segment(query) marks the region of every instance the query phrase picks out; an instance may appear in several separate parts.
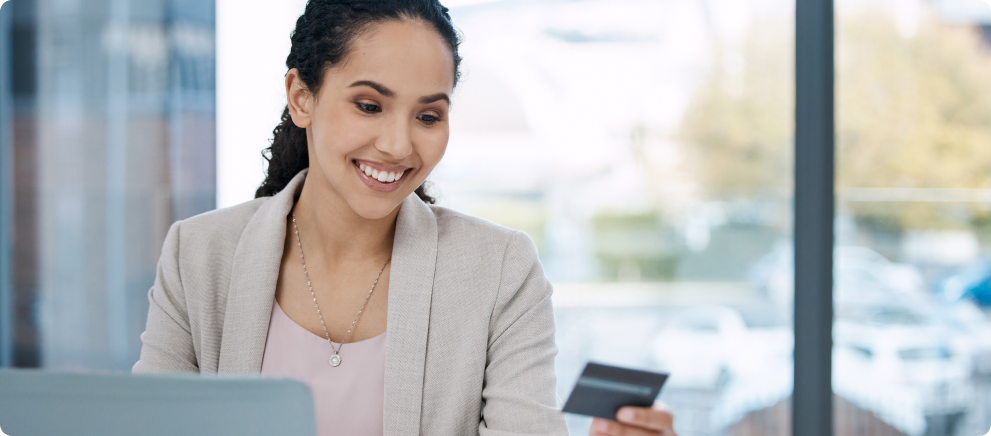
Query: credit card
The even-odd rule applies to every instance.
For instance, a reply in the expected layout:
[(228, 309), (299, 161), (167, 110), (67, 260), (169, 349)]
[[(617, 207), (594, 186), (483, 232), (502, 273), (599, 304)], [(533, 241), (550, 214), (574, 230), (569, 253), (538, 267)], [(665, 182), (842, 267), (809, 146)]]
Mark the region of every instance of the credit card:
[(617, 410), (624, 406), (651, 407), (654, 402), (669, 374), (628, 369), (588, 362), (563, 408), (563, 412), (616, 420)]

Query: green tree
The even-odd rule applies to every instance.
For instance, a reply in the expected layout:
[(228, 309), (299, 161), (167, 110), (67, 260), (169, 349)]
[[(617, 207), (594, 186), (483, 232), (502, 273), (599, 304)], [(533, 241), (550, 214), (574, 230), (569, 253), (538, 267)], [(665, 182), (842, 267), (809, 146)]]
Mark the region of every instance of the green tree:
[[(932, 17), (921, 21), (912, 35), (904, 35), (889, 14), (876, 11), (840, 16), (837, 37), (837, 187), (841, 197), (846, 188), (875, 187), (942, 188), (991, 188), (991, 54), (973, 27), (947, 25)], [(693, 151), (703, 187), (713, 192), (757, 193), (790, 189), (793, 118), (793, 74), (792, 35), (785, 29), (757, 24), (743, 45), (746, 64), (733, 79), (725, 66), (718, 63), (697, 91), (683, 121), (680, 139)], [(986, 205), (967, 204), (956, 207), (935, 206), (930, 203), (848, 203), (840, 204), (860, 219), (884, 222), (898, 229), (955, 227), (988, 220)], [(742, 87), (735, 91), (725, 83), (736, 79)]]
[(696, 91), (683, 118), (679, 139), (688, 146), (688, 155), (701, 185), (710, 197), (721, 198), (767, 194), (786, 195), (791, 189), (791, 148), (793, 128), (793, 99), (792, 32), (773, 19), (769, 22), (754, 26), (735, 54), (728, 49), (716, 47), (713, 54), (716, 61)]

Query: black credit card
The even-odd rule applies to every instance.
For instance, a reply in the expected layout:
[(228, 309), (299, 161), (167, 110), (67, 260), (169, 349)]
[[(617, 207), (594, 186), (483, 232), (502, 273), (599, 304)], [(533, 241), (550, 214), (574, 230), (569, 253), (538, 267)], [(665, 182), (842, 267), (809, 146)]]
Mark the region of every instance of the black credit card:
[(669, 375), (591, 363), (587, 364), (563, 408), (563, 412), (616, 420), (617, 410), (624, 406), (651, 407)]

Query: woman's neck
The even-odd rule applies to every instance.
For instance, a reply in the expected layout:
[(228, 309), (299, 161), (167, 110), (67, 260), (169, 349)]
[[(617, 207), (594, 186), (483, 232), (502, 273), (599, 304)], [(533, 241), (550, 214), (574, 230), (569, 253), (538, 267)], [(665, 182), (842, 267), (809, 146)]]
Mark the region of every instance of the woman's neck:
[(294, 210), (297, 225), (302, 238), (310, 241), (308, 251), (318, 250), (322, 258), (329, 262), (358, 261), (369, 259), (383, 259), (391, 255), (399, 207), (385, 217), (378, 219), (368, 219), (359, 215), (329, 186), (322, 186), (308, 174)]

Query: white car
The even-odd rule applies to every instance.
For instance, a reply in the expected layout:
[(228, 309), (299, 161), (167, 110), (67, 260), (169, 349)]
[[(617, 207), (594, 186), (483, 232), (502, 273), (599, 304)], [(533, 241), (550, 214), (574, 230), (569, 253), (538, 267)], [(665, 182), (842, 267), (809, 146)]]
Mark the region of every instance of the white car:
[[(886, 298), (892, 294), (919, 295), (924, 293), (924, 280), (918, 269), (912, 265), (893, 262), (869, 248), (853, 246), (839, 246), (834, 249), (834, 282), (835, 298), (837, 302), (858, 302), (863, 300), (872, 301)], [(750, 272), (751, 285), (769, 296), (783, 315), (790, 319), (793, 307), (794, 285), (794, 266), (792, 245), (780, 244), (777, 248), (756, 263)]]
[(788, 326), (749, 329), (740, 313), (729, 307), (714, 305), (699, 305), (687, 308), (678, 314), (658, 333), (653, 342), (652, 355), (657, 367), (671, 373), (669, 386), (675, 388), (706, 389), (719, 389), (735, 377), (763, 377), (768, 368), (777, 367), (780, 361), (790, 365), (792, 350), (792, 334)]
[(890, 326), (868, 325), (838, 321), (834, 329), (833, 368), (833, 388), (836, 393), (861, 408), (869, 411), (906, 434), (922, 434), (927, 424), (926, 417), (959, 415), (968, 409), (972, 399), (972, 390), (968, 380), (972, 370), (972, 361), (969, 355), (956, 349), (946, 331), (938, 326), (926, 324)]
[(873, 385), (900, 385), (927, 388), (947, 383), (964, 382), (971, 375), (971, 360), (965, 352), (955, 349), (950, 336), (940, 328), (929, 325), (884, 327), (838, 322), (834, 329), (834, 343), (836, 374), (840, 379), (855, 380), (857, 384), (869, 379)]
[(703, 305), (688, 308), (677, 315), (660, 331), (653, 344), (653, 356), (659, 367), (671, 373), (670, 386), (710, 389), (715, 389), (725, 384), (728, 380), (733, 356), (741, 354), (739, 349), (746, 332), (746, 325), (742, 317), (737, 311), (723, 306)]

